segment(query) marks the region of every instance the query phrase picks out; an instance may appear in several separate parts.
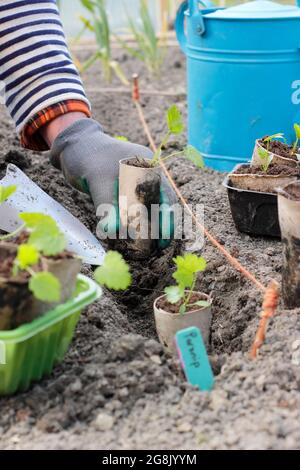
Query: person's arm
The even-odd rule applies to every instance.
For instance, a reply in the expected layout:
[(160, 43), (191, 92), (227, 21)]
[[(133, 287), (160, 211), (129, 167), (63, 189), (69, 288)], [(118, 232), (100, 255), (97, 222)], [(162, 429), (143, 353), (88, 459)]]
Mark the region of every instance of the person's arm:
[[(86, 97), (80, 77), (73, 63), (67, 46), (59, 13), (55, 0), (1, 0), (0, 5), (0, 79), (3, 84), (6, 105), (16, 125), (17, 131), (21, 137), (23, 146), (36, 150), (47, 150), (58, 133), (70, 124), (80, 117), (91, 117), (89, 101)], [(68, 114), (68, 118), (62, 118), (54, 123), (57, 118)], [(47, 123), (53, 123), (48, 128)], [(39, 131), (43, 126), (43, 132)]]

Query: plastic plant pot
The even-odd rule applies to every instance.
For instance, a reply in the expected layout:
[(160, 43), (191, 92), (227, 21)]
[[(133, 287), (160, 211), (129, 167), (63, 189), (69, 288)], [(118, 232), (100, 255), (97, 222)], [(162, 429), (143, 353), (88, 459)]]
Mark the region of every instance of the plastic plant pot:
[(281, 236), (278, 215), (277, 197), (275, 194), (255, 191), (245, 190), (235, 188), (228, 175), (222, 184), (227, 190), (230, 207), (232, 216), (236, 229), (240, 232), (255, 236), (264, 236), (280, 238)]
[(0, 356), (2, 364), (0, 362), (0, 396), (10, 395), (20, 391), (26, 391), (34, 381), (38, 381), (52, 372), (54, 365), (63, 360), (71, 341), (82, 310), (101, 296), (102, 291), (96, 283), (83, 275), (78, 275), (75, 293), (71, 299), (30, 323), (10, 331), (0, 331)]
[[(271, 152), (268, 152), (273, 164), (280, 165), (295, 167), (298, 163), (295, 159), (289, 158), (285, 158)], [(259, 140), (256, 140), (254, 149), (252, 157), (252, 165), (259, 166), (261, 166), (261, 159), (258, 153), (259, 149), (263, 149), (265, 152), (266, 148), (261, 145)]]
[[(175, 336), (178, 331), (191, 327), (196, 327), (200, 329), (206, 347), (209, 347), (212, 319), (212, 309), (211, 305), (207, 307), (197, 308), (197, 310), (191, 311), (184, 314), (179, 314), (171, 313), (163, 309), (159, 308), (158, 303), (166, 296), (160, 296), (154, 303), (154, 313), (157, 332), (160, 341), (167, 352), (173, 355), (177, 353), (175, 341)], [(211, 302), (208, 295), (200, 293), (202, 299)]]
[[(160, 196), (160, 185), (161, 181), (160, 170), (157, 168), (135, 166), (131, 163), (139, 161), (135, 158), (122, 160), (120, 163), (119, 186), (119, 195), (120, 217), (121, 228), (120, 233), (126, 234), (127, 248), (135, 253), (136, 257), (145, 258), (157, 249), (157, 242), (159, 231), (159, 214), (157, 211), (157, 216), (151, 217), (151, 209), (156, 206), (159, 210)], [(156, 238), (151, 235), (157, 234)]]
[(278, 196), (279, 219), (282, 234), (284, 263), (283, 263), (282, 286), (283, 297), (285, 304), (288, 308), (296, 308), (300, 307), (300, 223), (300, 181), (295, 183), (290, 184), (281, 190)]
[[(14, 278), (8, 279), (0, 277), (0, 330), (7, 330), (12, 329), (29, 322), (55, 307), (58, 303), (50, 303), (42, 302), (34, 298), (28, 287), (28, 282), (23, 279)], [(65, 258), (55, 260), (47, 258), (43, 258), (42, 262), (45, 269), (55, 275), (59, 280), (61, 284), (61, 299), (59, 303), (63, 303), (71, 297), (75, 289), (77, 277), (80, 271), (82, 263), (81, 258), (75, 257)], [(7, 256), (11, 255), (16, 256), (18, 245), (10, 243), (0, 243), (0, 262), (6, 259)]]

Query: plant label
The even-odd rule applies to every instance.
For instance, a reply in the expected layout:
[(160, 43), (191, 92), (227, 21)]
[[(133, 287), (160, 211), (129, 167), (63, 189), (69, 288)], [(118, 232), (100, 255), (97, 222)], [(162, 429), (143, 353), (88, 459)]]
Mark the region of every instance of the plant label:
[(202, 391), (208, 391), (212, 390), (214, 383), (214, 377), (200, 330), (195, 327), (191, 327), (177, 332), (175, 339), (180, 360), (188, 382), (197, 387)]

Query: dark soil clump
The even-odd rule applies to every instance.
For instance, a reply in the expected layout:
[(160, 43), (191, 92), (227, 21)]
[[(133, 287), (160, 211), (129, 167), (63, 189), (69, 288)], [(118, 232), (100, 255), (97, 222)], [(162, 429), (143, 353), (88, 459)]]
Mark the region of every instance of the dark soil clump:
[(126, 162), (128, 166), (132, 166), (138, 168), (147, 168), (145, 169), (151, 168), (151, 167), (150, 163), (145, 160), (146, 159), (141, 159), (137, 157), (133, 159), (131, 159)]

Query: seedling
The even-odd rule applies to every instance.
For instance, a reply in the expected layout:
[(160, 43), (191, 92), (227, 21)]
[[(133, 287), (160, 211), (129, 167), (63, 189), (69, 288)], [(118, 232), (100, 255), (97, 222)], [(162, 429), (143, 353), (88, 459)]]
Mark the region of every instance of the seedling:
[(87, 9), (92, 18), (91, 20), (82, 16), (80, 18), (83, 24), (83, 30), (77, 38), (77, 41), (87, 29), (93, 33), (94, 33), (98, 47), (98, 51), (81, 66), (81, 71), (82, 73), (89, 69), (97, 60), (101, 61), (103, 68), (104, 76), (107, 82), (111, 83), (113, 74), (114, 73), (124, 85), (128, 86), (129, 83), (118, 62), (112, 59), (111, 44), (111, 31), (109, 21), (107, 14), (106, 4), (105, 0), (81, 0), (82, 5)]
[(207, 264), (205, 259), (194, 254), (186, 254), (183, 256), (179, 256), (174, 259), (174, 262), (177, 268), (172, 277), (177, 281), (177, 285), (164, 288), (168, 303), (175, 304), (181, 301), (179, 313), (184, 315), (190, 307), (202, 307), (204, 308), (210, 306), (209, 302), (202, 300), (196, 302), (192, 302), (192, 298), (199, 273), (205, 271)]
[[(56, 256), (62, 253), (66, 247), (66, 241), (64, 236), (59, 229), (56, 223), (50, 216), (38, 213), (21, 213), (20, 218), (24, 223), (17, 229), (8, 235), (0, 236), (0, 241), (12, 239), (20, 233), (24, 231), (29, 234), (27, 242), (20, 245), (13, 265), (12, 276), (14, 277), (21, 271), (25, 271), (30, 274), (29, 287), (36, 299), (46, 302), (59, 302), (61, 294), (61, 285), (59, 280), (51, 273), (47, 271), (42, 271), (36, 272), (35, 268), (39, 268), (43, 267), (43, 263), (42, 256)], [(4, 202), (17, 190), (16, 186), (0, 186), (0, 203)]]
[(110, 251), (106, 254), (103, 265), (97, 268), (94, 274), (95, 279), (100, 285), (116, 291), (125, 290), (131, 285), (132, 281), (131, 275), (129, 271), (129, 267), (119, 252)]
[(172, 153), (166, 157), (162, 157), (162, 153), (163, 149), (167, 144), (169, 140), (172, 135), (177, 136), (183, 133), (184, 129), (184, 125), (182, 115), (178, 107), (174, 104), (168, 109), (167, 114), (167, 121), (168, 131), (154, 155), (154, 156), (150, 164), (154, 167), (158, 166), (160, 162), (175, 157), (184, 157), (191, 161), (196, 167), (200, 168), (204, 168), (204, 163), (203, 158), (196, 148), (191, 145), (189, 145), (181, 151)]
[(258, 154), (261, 161), (261, 167), (262, 171), (266, 173), (272, 161), (273, 157), (267, 150), (261, 147), (259, 147), (258, 150)]
[(140, 0), (140, 15), (141, 23), (138, 27), (134, 20), (128, 15), (128, 20), (130, 32), (131, 32), (138, 47), (135, 49), (131, 47), (123, 40), (117, 36), (116, 38), (130, 55), (144, 62), (151, 73), (158, 75), (164, 60), (166, 50), (166, 46), (157, 37), (155, 27), (152, 21), (150, 12), (146, 0)]
[(278, 140), (282, 139), (286, 144), (286, 140), (283, 133), (277, 133), (263, 138), (262, 141), (262, 142), (266, 144), (267, 150), (268, 151), (269, 151), (270, 143), (271, 142), (274, 140)]
[(300, 137), (300, 124), (299, 126), (296, 122), (294, 125), (294, 127), (296, 138), (296, 139), (293, 145), (293, 147), (291, 151), (291, 155), (293, 155), (295, 154), (299, 162), (299, 157), (296, 153), (297, 148), (298, 150), (298, 145)]

